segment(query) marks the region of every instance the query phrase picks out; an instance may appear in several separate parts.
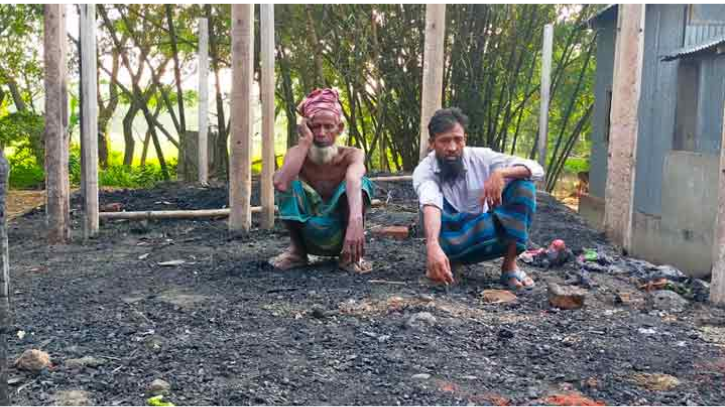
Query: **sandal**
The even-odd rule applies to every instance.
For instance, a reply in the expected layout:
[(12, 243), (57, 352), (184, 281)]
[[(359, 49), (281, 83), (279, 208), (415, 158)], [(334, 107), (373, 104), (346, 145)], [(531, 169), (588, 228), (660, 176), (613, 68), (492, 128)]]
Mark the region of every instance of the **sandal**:
[[(517, 268), (513, 270), (502, 272), (501, 277), (501, 284), (505, 286), (509, 289), (515, 291), (520, 289), (524, 289), (528, 291), (532, 290), (535, 286), (535, 282), (523, 271)], [(524, 282), (527, 278), (531, 281), (531, 285), (526, 285)], [(516, 285), (512, 280), (514, 279), (522, 285), (520, 286)]]

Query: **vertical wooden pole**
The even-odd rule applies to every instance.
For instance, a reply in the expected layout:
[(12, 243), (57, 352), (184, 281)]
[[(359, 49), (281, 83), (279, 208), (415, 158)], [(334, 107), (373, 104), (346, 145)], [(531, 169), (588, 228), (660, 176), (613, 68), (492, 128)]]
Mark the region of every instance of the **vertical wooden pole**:
[(99, 228), (98, 142), (98, 124), (97, 89), (96, 33), (95, 26), (96, 22), (95, 5), (89, 4), (80, 5), (81, 19), (80, 39), (81, 43), (81, 59), (82, 73), (81, 80), (82, 104), (81, 108), (83, 113), (81, 119), (83, 123), (81, 137), (83, 160), (82, 159), (83, 170), (84, 208), (84, 238), (88, 239), (97, 235)]
[[(725, 123), (724, 121), (722, 132), (721, 142), (720, 163), (718, 197), (718, 210), (715, 225), (713, 244), (713, 258), (712, 275), (710, 291), (710, 300), (713, 304), (720, 305), (725, 305)], [(725, 117), (725, 111), (722, 116)]]
[(59, 4), (49, 4), (44, 6), (44, 55), (45, 77), (45, 164), (46, 179), (46, 215), (48, 230), (48, 240), (50, 244), (67, 243), (70, 237), (68, 154), (69, 149), (67, 128), (68, 122), (67, 115), (66, 42), (66, 6)]
[(232, 67), (231, 130), (230, 185), (230, 207), (229, 228), (232, 233), (247, 233), (251, 227), (251, 213), (250, 209), (251, 189), (251, 152), (252, 114), (251, 104), (253, 80), (254, 12), (254, 4), (234, 4), (232, 8)]
[(6, 200), (10, 169), (9, 164), (4, 155), (4, 151), (0, 147), (0, 405), (6, 406), (10, 406), (8, 383), (8, 336), (11, 331), (11, 309), (9, 305), (9, 253), (8, 238), (6, 220)]
[(442, 100), (442, 92), (444, 56), (445, 15), (446, 9), (445, 4), (427, 4), (426, 9), (426, 25), (421, 104), (420, 139), (420, 157), (421, 161), (428, 153), (428, 141), (429, 137), (427, 127), (429, 122), (435, 111), (441, 108)]
[(205, 18), (199, 18), (199, 49), (198, 53), (199, 67), (199, 100), (198, 121), (199, 125), (198, 134), (198, 181), (202, 184), (208, 184), (208, 85), (208, 69), (209, 65), (208, 58), (208, 20)]
[(546, 162), (548, 135), (548, 119), (550, 96), (550, 91), (553, 44), (553, 24), (547, 24), (544, 26), (542, 56), (541, 81), (541, 92), (539, 126), (538, 149), (538, 162), (544, 168), (546, 168)]
[(275, 144), (274, 125), (275, 107), (274, 103), (275, 93), (275, 54), (274, 4), (262, 4), (260, 7), (261, 73), (262, 123), (262, 166), (261, 189), (261, 201), (262, 211), (261, 226), (265, 229), (271, 229), (274, 225), (274, 189), (272, 181), (275, 165)]
[(638, 127), (638, 116), (643, 58), (645, 19), (645, 4), (619, 4), (619, 9), (612, 96), (608, 170), (605, 194), (605, 208), (604, 225), (606, 234), (612, 242), (627, 251), (631, 251), (633, 206), (635, 179)]

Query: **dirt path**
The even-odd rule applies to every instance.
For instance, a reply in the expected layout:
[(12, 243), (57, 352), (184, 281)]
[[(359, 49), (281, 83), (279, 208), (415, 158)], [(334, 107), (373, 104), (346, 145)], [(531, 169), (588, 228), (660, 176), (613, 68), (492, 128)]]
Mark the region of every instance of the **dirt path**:
[[(639, 291), (627, 275), (593, 274), (585, 308), (565, 311), (548, 306), (546, 282), (564, 282), (576, 268), (573, 264), (547, 271), (522, 265), (538, 282), (537, 288), (507, 304), (486, 304), (481, 299), (482, 289), (499, 288), (497, 261), (469, 268), (451, 288), (432, 287), (424, 278), (424, 247), (421, 239), (391, 240), (369, 237), (368, 254), (377, 266), (373, 273), (361, 276), (338, 271), (333, 263), (321, 263), (299, 271), (275, 272), (264, 261), (284, 248), (287, 239), (280, 227), (271, 232), (255, 230), (246, 239), (228, 239), (225, 220), (103, 223), (100, 237), (88, 244), (44, 247), (44, 220), (40, 210), (10, 222), (11, 272), (15, 325), (10, 350), (15, 357), (30, 347), (49, 352), (54, 367), (37, 375), (14, 369), (10, 372), (13, 403), (39, 405), (56, 404), (63, 391), (82, 390), (94, 405), (144, 405), (146, 387), (156, 378), (172, 384), (167, 399), (178, 405), (306, 404), (310, 405), (563, 404), (575, 396), (588, 397), (581, 400), (611, 404), (725, 404), (725, 314), (693, 301), (681, 312), (653, 310), (649, 294)], [(101, 203), (121, 202), (127, 209), (220, 208), (226, 201), (226, 190), (171, 185), (150, 190), (103, 193)], [(532, 241), (543, 244), (556, 237), (565, 239), (572, 248), (593, 247), (609, 250), (601, 235), (585, 226), (576, 214), (546, 195), (540, 195)], [(368, 226), (412, 223), (416, 216), (411, 188), (389, 183), (378, 188), (379, 198), (392, 197), (388, 207), (371, 211)], [(68, 360), (86, 356), (97, 358), (103, 363), (94, 367), (69, 366)], [(614, 300), (621, 291), (632, 294), (625, 304)], [(75, 236), (79, 236), (79, 220), (74, 214)], [(162, 263), (182, 259), (172, 267)]]
[(8, 219), (11, 220), (45, 204), (45, 190), (38, 191), (30, 190), (10, 190), (8, 192), (6, 206)]

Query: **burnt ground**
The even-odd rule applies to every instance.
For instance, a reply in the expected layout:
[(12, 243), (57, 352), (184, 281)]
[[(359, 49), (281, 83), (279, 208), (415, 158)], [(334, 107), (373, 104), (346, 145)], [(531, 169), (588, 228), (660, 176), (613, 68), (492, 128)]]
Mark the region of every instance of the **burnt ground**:
[[(279, 226), (271, 232), (254, 229), (246, 238), (229, 238), (225, 220), (172, 220), (145, 222), (104, 221), (99, 237), (84, 245), (80, 238), (79, 198), (73, 200), (74, 244), (46, 247), (43, 212), (35, 211), (12, 221), (9, 229), (14, 330), (9, 345), (13, 358), (31, 347), (49, 352), (53, 366), (37, 374), (10, 369), (13, 404), (45, 405), (62, 402), (59, 395), (68, 390), (85, 390), (91, 403), (103, 405), (145, 405), (145, 390), (154, 379), (164, 379), (172, 385), (166, 399), (178, 405), (306, 404), (313, 405), (548, 404), (563, 400), (552, 395), (579, 394), (608, 405), (725, 404), (725, 313), (699, 302), (689, 301), (683, 312), (653, 309), (650, 294), (639, 289), (637, 279), (627, 274), (592, 273), (585, 308), (561, 311), (548, 305), (546, 282), (563, 282), (579, 269), (574, 263), (548, 270), (520, 264), (539, 283), (535, 289), (506, 304), (484, 304), (480, 295), (483, 289), (499, 289), (497, 261), (467, 268), (451, 288), (431, 286), (424, 278), (424, 243), (419, 237), (400, 241), (368, 236), (367, 256), (377, 264), (374, 273), (360, 276), (339, 271), (328, 261), (298, 271), (272, 271), (264, 262), (284, 248), (288, 240)], [(122, 202), (126, 210), (222, 208), (227, 202), (226, 189), (166, 184), (150, 190), (104, 192), (100, 204)], [(556, 237), (564, 239), (570, 248), (595, 247), (614, 254), (601, 235), (585, 226), (578, 216), (546, 194), (540, 194), (532, 241), (543, 246)], [(408, 184), (380, 184), (378, 198), (391, 197), (386, 208), (372, 209), (367, 226), (412, 224), (416, 217), (412, 190)], [(87, 356), (100, 359), (103, 365), (71, 367), (65, 361)], [(158, 263), (184, 259), (184, 264), (166, 267)], [(614, 300), (622, 291), (631, 294), (625, 303)]]

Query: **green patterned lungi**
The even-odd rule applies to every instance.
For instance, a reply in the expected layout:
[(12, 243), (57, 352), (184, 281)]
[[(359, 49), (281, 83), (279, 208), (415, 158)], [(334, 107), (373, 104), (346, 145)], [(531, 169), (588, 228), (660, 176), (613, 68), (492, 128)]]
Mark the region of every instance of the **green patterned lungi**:
[[(279, 220), (299, 222), (303, 224), (301, 231), (302, 239), (308, 254), (327, 256), (336, 256), (340, 254), (345, 236), (345, 227), (348, 219), (343, 219), (343, 213), (340, 209), (341, 199), (347, 199), (345, 180), (338, 186), (330, 199), (325, 203), (321, 197), (311, 186), (300, 180), (294, 180), (286, 192), (277, 191), (276, 198), (279, 210)], [(374, 191), (374, 185), (367, 177), (363, 177), (361, 183), (363, 194), (363, 205), (370, 207)]]

